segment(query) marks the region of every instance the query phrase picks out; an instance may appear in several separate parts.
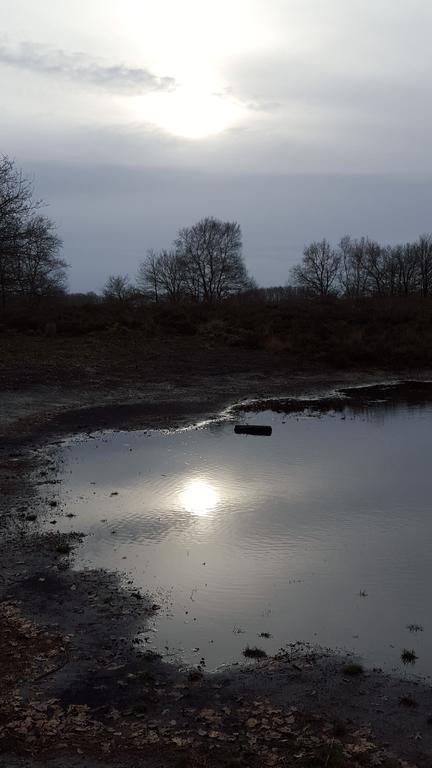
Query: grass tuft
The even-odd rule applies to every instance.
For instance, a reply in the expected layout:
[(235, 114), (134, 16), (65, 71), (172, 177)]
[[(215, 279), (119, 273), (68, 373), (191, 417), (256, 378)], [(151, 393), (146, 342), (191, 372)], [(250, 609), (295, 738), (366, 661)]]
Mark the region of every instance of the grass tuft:
[(418, 658), (418, 657), (414, 650), (404, 649), (403, 650), (401, 654), (401, 659), (404, 664), (414, 664)]
[(72, 548), (71, 544), (67, 542), (62, 542), (57, 545), (56, 550), (59, 555), (69, 555), (71, 554)]
[(411, 623), (413, 624), (408, 624), (406, 628), (411, 632), (413, 633), (422, 632), (423, 630), (423, 626), (420, 626), (422, 625), (415, 623)]
[(266, 658), (267, 654), (265, 650), (261, 649), (262, 648), (254, 647), (247, 646), (243, 651), (243, 655), (247, 658), (258, 659)]
[(351, 663), (346, 665), (343, 669), (343, 674), (350, 676), (354, 676), (362, 674), (364, 671), (364, 669), (362, 665), (357, 663)]

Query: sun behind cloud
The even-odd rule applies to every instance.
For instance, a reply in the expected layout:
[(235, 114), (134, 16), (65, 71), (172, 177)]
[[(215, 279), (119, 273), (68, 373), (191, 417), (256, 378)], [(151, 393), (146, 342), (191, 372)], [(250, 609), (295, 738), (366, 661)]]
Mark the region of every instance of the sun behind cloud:
[(157, 92), (133, 99), (133, 107), (136, 119), (152, 124), (172, 135), (192, 140), (199, 140), (219, 134), (233, 126), (245, 117), (247, 110), (243, 105), (228, 96), (207, 90), (198, 85), (182, 86), (171, 92)]

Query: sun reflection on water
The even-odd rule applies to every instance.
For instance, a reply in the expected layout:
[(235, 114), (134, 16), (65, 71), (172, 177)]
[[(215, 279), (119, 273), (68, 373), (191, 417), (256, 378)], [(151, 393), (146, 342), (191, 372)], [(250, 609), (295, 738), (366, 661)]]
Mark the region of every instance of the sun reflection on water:
[(189, 482), (180, 493), (180, 501), (185, 510), (191, 514), (204, 517), (214, 510), (218, 504), (220, 499), (218, 493), (215, 489), (208, 481), (201, 479), (194, 479)]

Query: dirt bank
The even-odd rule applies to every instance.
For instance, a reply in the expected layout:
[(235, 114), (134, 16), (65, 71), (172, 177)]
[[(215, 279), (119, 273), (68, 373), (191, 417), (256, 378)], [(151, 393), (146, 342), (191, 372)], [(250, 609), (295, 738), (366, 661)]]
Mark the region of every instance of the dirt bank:
[[(107, 429), (173, 428), (216, 416), (223, 410), (234, 403), (253, 398), (260, 399), (278, 397), (316, 396), (320, 393), (327, 394), (339, 388), (389, 381), (389, 375), (381, 371), (349, 372), (316, 372), (294, 371), (282, 373), (275, 371), (265, 376), (254, 370), (247, 373), (226, 372), (220, 375), (197, 375), (193, 382), (186, 385), (173, 381), (148, 384), (131, 380), (124, 384), (113, 387), (103, 384), (96, 390), (73, 386), (39, 386), (22, 391), (7, 389), (1, 390), (0, 423), (0, 438), (3, 445), (16, 446), (53, 439), (71, 434)], [(428, 379), (428, 375), (423, 373), (420, 378)], [(417, 377), (415, 372), (409, 377)]]
[(284, 353), (229, 346), (197, 336), (189, 337), (179, 336), (150, 339), (144, 333), (122, 330), (74, 337), (45, 337), (11, 333), (0, 334), (0, 438), (3, 444), (13, 441), (19, 444), (26, 440), (107, 427), (135, 428), (153, 426), (173, 426), (219, 412), (224, 406), (245, 398), (314, 393), (335, 387), (386, 380), (393, 375), (408, 378), (428, 378), (429, 371), (404, 370), (399, 372), (377, 369), (337, 370), (295, 363)]
[(103, 428), (172, 427), (210, 416), (239, 398), (330, 394), (335, 388), (388, 380), (390, 376), (376, 371), (336, 374), (277, 371), (237, 371), (232, 368), (219, 376), (214, 371), (197, 373), (187, 384), (170, 379), (132, 380), (81, 389), (76, 383), (42, 386), (35, 381), (24, 390), (3, 389), (2, 396), (0, 471), (1, 495), (0, 591), (1, 625), (0, 663), (3, 681), (0, 705), (0, 766), (115, 765), (120, 766), (269, 765), (328, 766), (359, 765), (392, 765), (387, 753), (421, 767), (432, 763), (432, 693), (429, 685), (419, 680), (391, 678), (376, 670), (349, 674), (348, 659), (294, 645), (276, 659), (266, 659), (234, 672), (214, 675), (175, 669), (134, 643), (137, 632), (158, 609), (151, 594), (140, 594), (114, 574), (98, 571), (75, 571), (70, 568), (79, 539), (45, 532), (49, 520), (60, 514), (55, 499), (59, 453), (55, 442), (63, 435)]

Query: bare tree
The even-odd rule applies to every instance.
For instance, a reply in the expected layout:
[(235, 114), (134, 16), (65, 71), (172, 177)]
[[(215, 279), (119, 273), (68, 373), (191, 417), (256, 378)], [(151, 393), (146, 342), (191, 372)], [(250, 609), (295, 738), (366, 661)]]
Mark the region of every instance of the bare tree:
[[(383, 296), (412, 295), (418, 294), (425, 296), (432, 295), (432, 235), (426, 233), (413, 243), (382, 246), (377, 242), (364, 237), (356, 240), (347, 235), (341, 239), (336, 253), (325, 239), (319, 243), (313, 243), (305, 249), (303, 262), (293, 268), (292, 275), (297, 286), (307, 290), (314, 295), (325, 295), (336, 291), (338, 286), (343, 295), (357, 298), (369, 295)], [(334, 275), (339, 258), (339, 275)]]
[(160, 288), (159, 269), (158, 264), (158, 255), (153, 249), (149, 249), (146, 254), (144, 261), (140, 263), (137, 274), (136, 283), (139, 291), (146, 296), (149, 294), (153, 297), (154, 301), (158, 302), (159, 298)]
[(432, 293), (432, 234), (425, 234), (420, 236), (417, 242), (413, 246), (416, 256), (418, 275), (418, 287), (422, 296), (426, 297)]
[(8, 295), (12, 294), (16, 286), (14, 278), (15, 269), (21, 236), (21, 231), (19, 219), (14, 216), (0, 218), (0, 287), (1, 307), (4, 312)]
[(60, 258), (62, 243), (55, 230), (55, 226), (49, 218), (38, 213), (42, 203), (33, 199), (33, 186), (16, 167), (15, 162), (3, 155), (0, 159), (0, 293), (2, 310), (5, 309), (7, 295), (20, 296), (34, 303), (44, 296), (65, 290), (67, 263)]
[(192, 226), (181, 229), (175, 241), (176, 252), (182, 260), (188, 292), (196, 299), (211, 302), (219, 300), (231, 294), (244, 290), (248, 285), (249, 280), (242, 255), (242, 239), (240, 225), (235, 222), (226, 222), (210, 217), (201, 220)]
[(400, 245), (389, 248), (389, 257), (394, 260), (396, 271), (397, 269), (397, 293), (407, 295), (416, 293), (418, 289), (418, 263), (416, 250), (412, 244), (408, 243), (402, 246)]
[(125, 303), (131, 296), (133, 292), (133, 289), (129, 279), (128, 275), (110, 275), (107, 280), (103, 289), (103, 296), (108, 301), (115, 301), (119, 303)]
[(55, 226), (51, 220), (41, 215), (37, 215), (27, 222), (23, 230), (14, 265), (14, 279), (16, 291), (32, 303), (39, 301), (41, 297), (64, 292), (66, 284), (66, 272), (67, 264), (59, 255), (63, 243), (56, 233)]
[(340, 254), (333, 249), (326, 239), (319, 242), (314, 242), (305, 248), (302, 263), (293, 267), (291, 273), (295, 283), (298, 287), (307, 289), (311, 294), (319, 296), (327, 296), (331, 294), (337, 293), (337, 283), (341, 258)]
[(377, 242), (368, 240), (367, 247), (368, 293), (380, 295), (386, 295), (389, 283), (389, 268), (388, 258), (383, 247)]
[(0, 291), (2, 308), (5, 308), (7, 295), (14, 292), (14, 267), (22, 235), (23, 222), (38, 204), (33, 202), (32, 196), (33, 192), (30, 182), (24, 178), (21, 172), (17, 169), (13, 160), (4, 155), (0, 159)]
[(152, 250), (147, 252), (146, 258), (140, 265), (138, 269), (137, 281), (137, 285), (140, 291), (146, 295), (150, 293), (156, 302), (162, 297), (169, 299), (171, 301), (178, 301), (184, 296), (186, 285), (186, 272), (184, 260), (180, 254), (173, 250), (163, 250), (158, 253)]
[(184, 258), (180, 254), (173, 250), (163, 250), (159, 255), (158, 263), (160, 276), (160, 285), (166, 297), (171, 301), (178, 301), (184, 294), (186, 282)]
[(368, 239), (363, 237), (357, 240), (347, 235), (341, 239), (339, 246), (340, 264), (340, 283), (345, 295), (350, 297), (357, 298), (365, 295), (368, 291), (368, 263), (367, 259), (368, 247)]
[(0, 155), (0, 222), (11, 216), (23, 218), (29, 215), (31, 211), (40, 206), (40, 201), (34, 201), (33, 196), (33, 188), (31, 182), (23, 176), (22, 172), (16, 168), (15, 162), (5, 155)]

